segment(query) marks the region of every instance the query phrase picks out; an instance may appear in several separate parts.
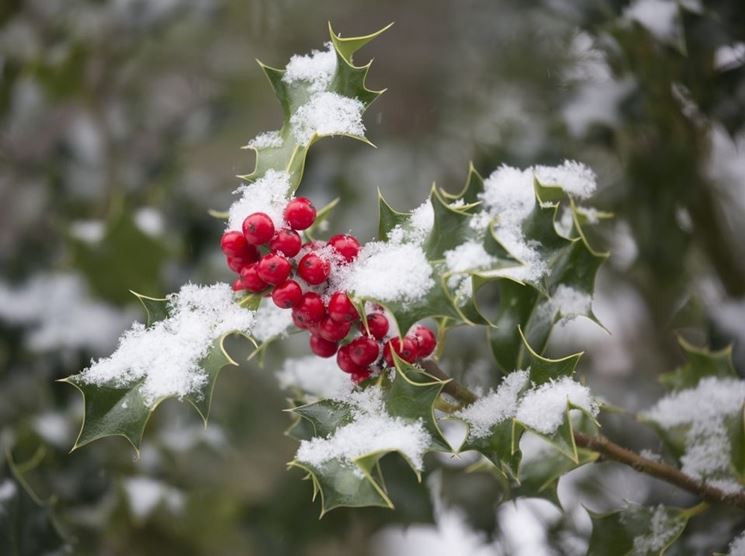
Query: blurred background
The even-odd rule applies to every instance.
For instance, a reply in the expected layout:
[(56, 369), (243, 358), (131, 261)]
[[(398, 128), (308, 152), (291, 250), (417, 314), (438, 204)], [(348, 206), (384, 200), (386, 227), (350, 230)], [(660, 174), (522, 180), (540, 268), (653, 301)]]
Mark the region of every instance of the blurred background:
[[(37, 545), (30, 554), (65, 553), (57, 532), (48, 525), (50, 512), (74, 555), (178, 555), (492, 554), (582, 554), (591, 526), (582, 505), (601, 512), (624, 502), (691, 504), (693, 499), (608, 462), (573, 472), (559, 484), (565, 515), (540, 500), (499, 505), (499, 486), (488, 474), (463, 474), (464, 461), (433, 458), (428, 462), (430, 494), (395, 457), (383, 461), (397, 511), (338, 509), (319, 521), (310, 483), (286, 468), (296, 444), (282, 433), (290, 423), (274, 374), (287, 356), (306, 354), (304, 341), (276, 343), (261, 369), (254, 361), (220, 376), (209, 426), (204, 430), (195, 411), (173, 400), (164, 404), (149, 423), (139, 460), (124, 439), (108, 438), (70, 454), (83, 413), (79, 392), (55, 380), (80, 371), (93, 358), (109, 354), (121, 332), (142, 315), (129, 289), (158, 297), (190, 281), (201, 283), (230, 280), (217, 244), (223, 227), (207, 210), (228, 208), (238, 175), (252, 170), (251, 154), (238, 148), (259, 132), (276, 128), (282, 115), (254, 58), (281, 68), (293, 53), (307, 52), (328, 40), (327, 21), (342, 35), (367, 34), (394, 20), (396, 25), (364, 50), (357, 59), (375, 58), (368, 84), (389, 90), (366, 113), (368, 136), (378, 149), (341, 139), (323, 141), (311, 151), (302, 191), (318, 206), (341, 196), (330, 229), (371, 239), (377, 226), (377, 188), (400, 211), (422, 203), (433, 181), (454, 192), (462, 186), (470, 160), (484, 176), (503, 163), (520, 166), (576, 159), (596, 169), (600, 189), (594, 205), (615, 214), (596, 239), (613, 253), (599, 275), (594, 310), (611, 334), (579, 320), (557, 330), (550, 347), (557, 354), (586, 350), (579, 372), (597, 395), (632, 412), (649, 407), (663, 392), (656, 378), (682, 361), (675, 334), (718, 348), (734, 342), (737, 371), (745, 372), (745, 57), (745, 5), (741, 0), (495, 1), (197, 0), (2, 0), (0, 14), (0, 432), (7, 457), (0, 467), (0, 481), (15, 460), (33, 494), (20, 510)], [(495, 382), (483, 333), (473, 330), (453, 334), (442, 366), (473, 385), (490, 386)], [(739, 515), (714, 511), (692, 521), (681, 544), (668, 554), (706, 554), (721, 550), (745, 524)], [(604, 421), (606, 435), (635, 448), (660, 450), (655, 437), (625, 414)]]

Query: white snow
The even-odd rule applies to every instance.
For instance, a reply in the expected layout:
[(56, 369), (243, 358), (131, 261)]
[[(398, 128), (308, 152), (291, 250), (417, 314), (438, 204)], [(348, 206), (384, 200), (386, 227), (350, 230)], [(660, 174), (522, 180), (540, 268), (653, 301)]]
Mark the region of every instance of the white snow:
[(343, 399), (353, 391), (353, 383), (346, 374), (340, 371), (335, 358), (322, 358), (311, 355), (303, 357), (285, 360), (283, 366), (276, 374), (279, 385), (283, 390), (297, 388), (318, 399)]
[(190, 394), (198, 394), (207, 381), (207, 376), (199, 367), (200, 360), (206, 356), (213, 342), (225, 334), (235, 330), (249, 333), (255, 319), (255, 313), (239, 306), (234, 300), (230, 285), (220, 283), (210, 286), (184, 285), (178, 294), (171, 294), (168, 299), (169, 317), (148, 327), (136, 322), (120, 339), (119, 346), (110, 357), (97, 360), (78, 376), (86, 383), (124, 387), (141, 380), (140, 391), (146, 404), (151, 406), (163, 398), (173, 396), (180, 398)]
[(442, 500), (441, 475), (436, 470), (427, 480), (433, 502), (435, 525), (416, 524), (405, 527), (398, 525), (385, 527), (372, 538), (372, 553), (376, 556), (449, 556), (499, 556), (505, 554), (500, 550), (498, 542), (489, 542), (484, 533), (477, 531), (469, 524), (463, 511), (456, 507), (448, 507)]
[(444, 253), (445, 260), (448, 271), (455, 273), (460, 273), (477, 270), (483, 268), (488, 267), (495, 263), (496, 259), (485, 250), (482, 243), (477, 241), (472, 240), (464, 243)]
[[(532, 210), (536, 202), (533, 184), (533, 175), (531, 170), (521, 170), (503, 165), (492, 173), (484, 182), (484, 192), (479, 195), (487, 213), (497, 220), (493, 228), (495, 237), (505, 248), (511, 254), (524, 264), (520, 266), (497, 270), (494, 274), (513, 278), (517, 280), (538, 281), (547, 271), (547, 265), (535, 247), (525, 240), (522, 230), (522, 223)], [(478, 215), (474, 217), (478, 222), (488, 224), (491, 220)]]
[(745, 556), (745, 531), (730, 542), (728, 556)]
[(159, 481), (146, 477), (132, 477), (124, 481), (123, 485), (130, 509), (135, 518), (141, 521), (145, 519), (162, 503), (172, 512), (178, 512), (184, 507), (184, 496), (182, 492)]
[(516, 414), (516, 419), (531, 428), (543, 434), (551, 434), (557, 431), (563, 422), (568, 402), (585, 410), (596, 416), (598, 412), (598, 406), (592, 397), (588, 388), (568, 377), (563, 377), (557, 380), (545, 383), (530, 390), (522, 398)]
[(470, 424), (469, 438), (476, 439), (488, 436), (493, 426), (505, 420), (514, 418), (537, 431), (546, 434), (553, 434), (563, 422), (568, 401), (594, 415), (598, 413), (598, 405), (593, 399), (588, 388), (568, 377), (563, 377), (555, 381), (551, 381), (524, 391), (529, 382), (529, 372), (519, 370), (508, 374), (496, 390), (487, 394), (455, 415)]
[(745, 61), (745, 43), (741, 42), (738, 42), (719, 47), (715, 52), (715, 57), (714, 64), (715, 68), (721, 71), (733, 69), (742, 65)]
[(69, 421), (61, 414), (50, 411), (38, 415), (32, 420), (33, 427), (40, 437), (50, 444), (60, 447), (64, 447), (69, 443), (72, 436), (72, 428)]
[(593, 195), (597, 187), (595, 172), (583, 164), (575, 161), (565, 160), (561, 165), (552, 167), (548, 166), (534, 166), (534, 172), (535, 176), (541, 184), (561, 187), (564, 191), (573, 196), (584, 199), (588, 198)]
[[(9, 479), (5, 479), (4, 481), (0, 483), (0, 502), (5, 502), (13, 498), (17, 492), (17, 488), (14, 482)], [(2, 511), (1, 507), (0, 511)]]
[(561, 283), (556, 289), (554, 293), (551, 297), (551, 302), (554, 308), (564, 317), (569, 317), (577, 315), (586, 315), (590, 313), (592, 302), (592, 296), (584, 292), (579, 291)]
[(261, 133), (247, 143), (246, 148), (262, 149), (269, 148), (277, 148), (283, 145), (283, 140), (278, 130)]
[(327, 49), (322, 51), (314, 50), (308, 55), (293, 55), (285, 68), (285, 71), (282, 81), (290, 85), (302, 81), (309, 83), (309, 90), (315, 93), (325, 91), (328, 87), (336, 71), (337, 63), (337, 55), (332, 43), (328, 41), (325, 45)]
[(288, 330), (293, 324), (291, 311), (282, 309), (268, 300), (262, 303), (256, 313), (255, 323), (252, 329), (252, 336), (258, 341), (263, 342), (275, 338), (286, 336)]
[(701, 380), (696, 387), (673, 393), (660, 400), (642, 416), (667, 429), (687, 426), (685, 454), (681, 458), (682, 472), (714, 484), (727, 492), (735, 492), (744, 488), (733, 479), (730, 469), (731, 446), (725, 424), (725, 418), (740, 414), (745, 402), (745, 381), (734, 379), (708, 377)]
[(162, 214), (157, 210), (151, 207), (143, 207), (134, 213), (134, 220), (135, 224), (139, 230), (148, 235), (155, 237), (162, 235), (165, 230), (165, 223)]
[(385, 409), (381, 390), (377, 388), (369, 388), (365, 390), (353, 392), (343, 400), (352, 406), (353, 421), (339, 428), (327, 438), (316, 437), (308, 441), (302, 440), (296, 455), (297, 461), (319, 468), (331, 460), (340, 460), (352, 465), (358, 457), (382, 451), (399, 451), (417, 471), (422, 471), (423, 456), (431, 441), (431, 437), (420, 421), (409, 421), (389, 415)]
[(290, 190), (290, 178), (288, 173), (269, 169), (265, 174), (254, 182), (242, 185), (233, 192), (241, 197), (233, 203), (229, 210), (228, 224), (227, 229), (241, 231), (243, 222), (248, 215), (257, 212), (266, 213), (272, 220), (276, 228), (282, 227), (284, 220), (283, 214), (285, 206), (289, 200)]
[(482, 397), (474, 403), (454, 415), (462, 419), (469, 424), (469, 437), (473, 439), (483, 438), (489, 435), (493, 426), (516, 415), (518, 407), (518, 396), (527, 385), (529, 380), (529, 374), (525, 371), (518, 370), (506, 375), (497, 389)]
[(105, 234), (105, 225), (103, 221), (94, 219), (87, 220), (79, 220), (71, 222), (68, 230), (70, 235), (74, 238), (80, 241), (91, 244), (99, 243), (103, 238)]
[(404, 305), (418, 301), (426, 295), (435, 284), (432, 277), (433, 271), (422, 248), (418, 245), (409, 243), (402, 244), (379, 242), (369, 242), (363, 247), (354, 263), (340, 269), (336, 274), (335, 288), (354, 293), (358, 296), (382, 302), (398, 302)]
[(84, 281), (77, 275), (69, 273), (38, 274), (24, 284), (13, 287), (0, 281), (0, 319), (13, 325), (29, 326), (29, 331), (24, 340), (31, 350), (46, 352), (51, 350), (84, 348), (96, 353), (102, 353), (112, 348), (118, 335), (124, 330), (133, 317), (129, 311), (121, 311), (109, 305), (93, 299)]
[(659, 552), (669, 544), (681, 531), (685, 526), (685, 520), (680, 519), (676, 520), (671, 518), (663, 505), (656, 506), (656, 508), (649, 522), (649, 532), (644, 535), (636, 537), (633, 544), (633, 555), (643, 556), (647, 554)]
[(411, 212), (410, 216), (404, 224), (400, 224), (393, 228), (388, 234), (388, 241), (391, 243), (402, 243), (407, 242), (420, 244), (429, 236), (434, 224), (434, 210), (431, 203), (428, 199)]
[(624, 15), (627, 19), (636, 21), (648, 30), (660, 40), (667, 40), (673, 37), (677, 31), (678, 3), (674, 0), (636, 0), (624, 10)]
[(308, 145), (315, 135), (321, 136), (340, 135), (364, 136), (365, 127), (362, 121), (364, 106), (362, 102), (355, 98), (347, 97), (331, 92), (322, 92), (312, 96), (307, 103), (299, 107), (292, 115), (290, 119), (291, 131), (298, 143), (304, 146)]
[(470, 240), (444, 253), (445, 260), (448, 271), (453, 273), (448, 279), (448, 286), (455, 291), (456, 301), (462, 303), (473, 295), (472, 281), (467, 273), (488, 268), (496, 262), (496, 258), (487, 253), (480, 241)]

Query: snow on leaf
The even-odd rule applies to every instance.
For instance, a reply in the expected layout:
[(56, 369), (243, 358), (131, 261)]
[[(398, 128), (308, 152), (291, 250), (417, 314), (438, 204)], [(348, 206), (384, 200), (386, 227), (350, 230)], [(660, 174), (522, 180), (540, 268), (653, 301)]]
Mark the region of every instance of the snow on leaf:
[(606, 514), (590, 513), (593, 524), (593, 529), (588, 550), (588, 556), (660, 556), (679, 537), (687, 525), (688, 517), (685, 510), (661, 505), (650, 507), (629, 504), (624, 509)]
[(147, 421), (152, 413), (163, 400), (174, 397), (188, 401), (206, 422), (209, 414), (213, 388), (220, 372), (225, 366), (238, 366), (224, 349), (225, 336), (236, 333), (245, 336), (254, 324), (254, 312), (241, 308), (235, 300), (229, 286), (217, 284), (207, 287), (188, 285), (164, 300), (137, 295), (148, 313), (148, 326), (137, 323), (121, 337), (119, 348), (109, 357), (95, 361), (85, 371), (62, 380), (76, 387), (84, 396), (85, 416), (74, 449), (100, 438), (113, 435), (124, 436), (138, 452)]

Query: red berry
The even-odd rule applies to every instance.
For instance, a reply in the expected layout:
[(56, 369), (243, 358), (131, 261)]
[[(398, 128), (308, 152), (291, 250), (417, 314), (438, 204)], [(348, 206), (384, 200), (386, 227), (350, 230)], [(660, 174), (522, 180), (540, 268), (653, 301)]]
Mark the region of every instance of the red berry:
[(252, 245), (262, 245), (268, 242), (274, 234), (274, 225), (272, 220), (266, 213), (258, 212), (250, 215), (243, 221), (242, 231), (247, 242)]
[(365, 367), (368, 366), (376, 361), (380, 353), (378, 342), (368, 336), (362, 336), (350, 342), (350, 357), (355, 364)]
[(309, 341), (312, 352), (320, 357), (327, 358), (332, 356), (337, 353), (338, 346), (337, 342), (329, 341), (319, 336), (311, 335)]
[(285, 309), (291, 308), (297, 305), (301, 302), (303, 294), (300, 286), (295, 280), (286, 280), (286, 281), (276, 286), (271, 295), (274, 302), (278, 307)]
[(302, 257), (298, 266), (298, 273), (308, 284), (315, 285), (320, 284), (326, 280), (330, 273), (330, 263), (313, 253), (308, 253)]
[(229, 257), (235, 257), (245, 259), (252, 259), (251, 263), (258, 259), (258, 252), (255, 247), (247, 242), (245, 237), (240, 231), (226, 231), (221, 238), (221, 248), (224, 254)]
[(288, 257), (294, 257), (301, 250), (302, 241), (298, 233), (293, 230), (285, 228), (276, 232), (269, 245), (271, 250), (276, 252), (280, 252)]
[(398, 337), (393, 337), (384, 346), (383, 355), (386, 362), (389, 366), (394, 366), (393, 359), (391, 353), (391, 349), (402, 359), (408, 363), (412, 363), (415, 361), (417, 354), (415, 342), (408, 338), (401, 339)]
[(256, 261), (252, 260), (241, 257), (237, 257), (227, 256), (227, 263), (230, 269), (239, 274), (243, 268), (252, 264)]
[(321, 297), (317, 294), (313, 292), (306, 292), (303, 296), (299, 304), (293, 308), (293, 314), (300, 322), (304, 323), (306, 328), (312, 323), (317, 323), (321, 321), (325, 315), (325, 309)]
[(425, 358), (432, 354), (437, 344), (436, 336), (432, 330), (425, 326), (421, 325), (418, 325), (407, 333), (407, 337), (411, 339), (416, 346), (417, 358)]
[(359, 240), (350, 235), (341, 234), (331, 237), (328, 241), (328, 245), (332, 247), (341, 255), (342, 255), (347, 262), (352, 262), (358, 255), (360, 248)]
[(355, 384), (359, 384), (363, 382), (371, 377), (372, 373), (369, 369), (362, 369), (364, 370), (351, 373), (351, 379)]
[(359, 318), (357, 310), (345, 292), (335, 292), (330, 298), (328, 306), (329, 316), (334, 320), (340, 322), (353, 322)]
[(267, 287), (267, 283), (261, 279), (258, 273), (258, 263), (253, 263), (246, 266), (241, 270), (241, 280), (246, 289), (255, 293), (262, 291)]
[(331, 319), (331, 318), (327, 316), (321, 322), (319, 328), (318, 326), (317, 334), (328, 341), (337, 342), (343, 339), (348, 333), (351, 327), (351, 323), (348, 322), (344, 323), (340, 323)]
[(284, 256), (273, 253), (264, 255), (258, 264), (258, 273), (260, 278), (267, 283), (273, 285), (277, 285), (285, 281), (289, 276), (292, 269), (292, 265)]
[(365, 371), (365, 368), (354, 363), (351, 358), (350, 349), (350, 343), (339, 348), (337, 355), (337, 364), (344, 372), (351, 373), (361, 373)]
[[(366, 316), (367, 324), (369, 332), (373, 337), (379, 340), (385, 337), (389, 329), (389, 323), (387, 318), (381, 313), (371, 313)], [(359, 329), (363, 334), (367, 332), (364, 326), (364, 323), (360, 322)]]
[(298, 314), (294, 309), (292, 312), (292, 317), (293, 323), (297, 328), (305, 330), (308, 329), (309, 323), (305, 322)]
[(235, 279), (231, 285), (232, 290), (235, 291), (240, 291), (246, 289), (246, 288), (241, 279), (237, 278), (238, 279)]
[(312, 225), (316, 217), (316, 211), (309, 199), (300, 197), (292, 200), (287, 204), (284, 213), (284, 217), (290, 227), (296, 230), (304, 230)]

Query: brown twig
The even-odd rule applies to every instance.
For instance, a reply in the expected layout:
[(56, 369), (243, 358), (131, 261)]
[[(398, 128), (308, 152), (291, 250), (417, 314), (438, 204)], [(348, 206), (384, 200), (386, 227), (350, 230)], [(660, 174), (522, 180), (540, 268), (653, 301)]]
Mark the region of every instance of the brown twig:
[[(619, 445), (602, 435), (592, 436), (574, 431), (574, 438), (576, 445), (600, 454), (606, 458), (626, 465), (637, 471), (665, 481), (694, 494), (709, 502), (728, 504), (745, 510), (745, 490), (729, 493), (699, 480), (684, 473), (677, 468), (668, 464), (646, 458), (635, 452)], [(422, 365), (427, 373), (439, 379), (448, 381), (442, 391), (457, 399), (465, 405), (475, 402), (478, 398), (472, 391), (454, 379), (450, 378), (433, 360), (423, 361)]]

